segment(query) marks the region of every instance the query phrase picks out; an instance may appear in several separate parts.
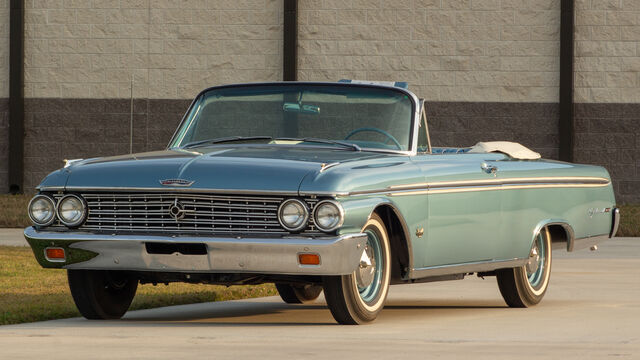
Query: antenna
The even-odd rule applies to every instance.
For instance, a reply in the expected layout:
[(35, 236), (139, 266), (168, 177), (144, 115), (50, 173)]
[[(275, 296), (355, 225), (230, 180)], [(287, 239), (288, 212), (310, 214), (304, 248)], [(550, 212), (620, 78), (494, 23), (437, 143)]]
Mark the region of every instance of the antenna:
[(134, 108), (133, 91), (134, 79), (134, 75), (132, 72), (131, 76), (130, 97), (130, 149), (130, 154), (133, 153), (133, 114)]

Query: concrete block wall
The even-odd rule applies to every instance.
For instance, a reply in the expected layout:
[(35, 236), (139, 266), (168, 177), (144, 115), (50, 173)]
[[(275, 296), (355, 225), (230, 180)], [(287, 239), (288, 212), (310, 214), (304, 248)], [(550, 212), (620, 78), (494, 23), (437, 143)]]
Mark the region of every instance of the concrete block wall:
[(391, 1), (371, 0), (323, 1), (306, 0), (300, 2), (299, 78), (303, 80), (322, 80), (333, 81), (342, 77), (399, 81), (408, 81), (411, 88), (420, 96), (430, 101), (465, 102), (558, 102), (559, 47), (559, 1), (547, 0), (486, 0), (482, 1), (460, 0), (397, 0)]
[(0, 189), (8, 189), (8, 108), (9, 86), (9, 4), (9, 0), (0, 0)]
[(131, 97), (131, 78), (134, 80), (133, 96), (137, 98), (170, 99), (191, 98), (206, 86), (227, 82), (276, 80), (281, 78), (282, 1), (270, 0), (218, 1), (193, 0), (179, 1), (161, 0), (114, 1), (66, 0), (37, 1), (26, 1), (25, 76), (25, 92), (27, 97), (42, 98), (125, 98)]
[(640, 1), (636, 0), (582, 0), (576, 2), (575, 65), (575, 97), (576, 142), (574, 152), (574, 161), (605, 166), (612, 175), (618, 201), (628, 203), (640, 203)]
[(576, 2), (575, 63), (575, 101), (579, 103), (640, 103), (640, 46), (640, 1), (634, 0), (616, 0), (608, 1), (582, 0)]

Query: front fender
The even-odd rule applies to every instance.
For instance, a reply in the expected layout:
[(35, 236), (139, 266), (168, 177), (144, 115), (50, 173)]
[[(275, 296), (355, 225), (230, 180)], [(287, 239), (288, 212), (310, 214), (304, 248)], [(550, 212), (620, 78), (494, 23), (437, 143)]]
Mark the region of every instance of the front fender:
[(376, 208), (382, 205), (389, 205), (395, 208), (397, 207), (389, 199), (382, 197), (372, 197), (370, 198), (337, 200), (341, 203), (344, 210), (344, 221), (342, 226), (339, 231), (340, 234), (359, 233), (369, 219)]

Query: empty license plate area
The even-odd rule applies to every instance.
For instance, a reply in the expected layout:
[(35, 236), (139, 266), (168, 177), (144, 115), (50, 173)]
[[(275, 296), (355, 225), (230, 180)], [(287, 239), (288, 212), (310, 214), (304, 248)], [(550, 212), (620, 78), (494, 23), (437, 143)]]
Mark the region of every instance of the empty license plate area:
[(177, 253), (184, 255), (207, 255), (207, 248), (205, 244), (199, 243), (170, 243), (150, 242), (146, 242), (145, 247), (148, 254), (154, 254), (167, 255)]

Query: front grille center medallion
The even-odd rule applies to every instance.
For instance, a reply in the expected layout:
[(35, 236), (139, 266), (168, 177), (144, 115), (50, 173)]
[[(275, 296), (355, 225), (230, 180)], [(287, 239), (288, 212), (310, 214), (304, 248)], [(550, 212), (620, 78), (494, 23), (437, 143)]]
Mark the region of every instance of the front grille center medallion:
[(185, 214), (195, 212), (195, 210), (188, 210), (184, 209), (184, 207), (176, 198), (174, 202), (170, 207), (169, 210), (169, 215), (177, 222), (182, 219), (184, 218)]

